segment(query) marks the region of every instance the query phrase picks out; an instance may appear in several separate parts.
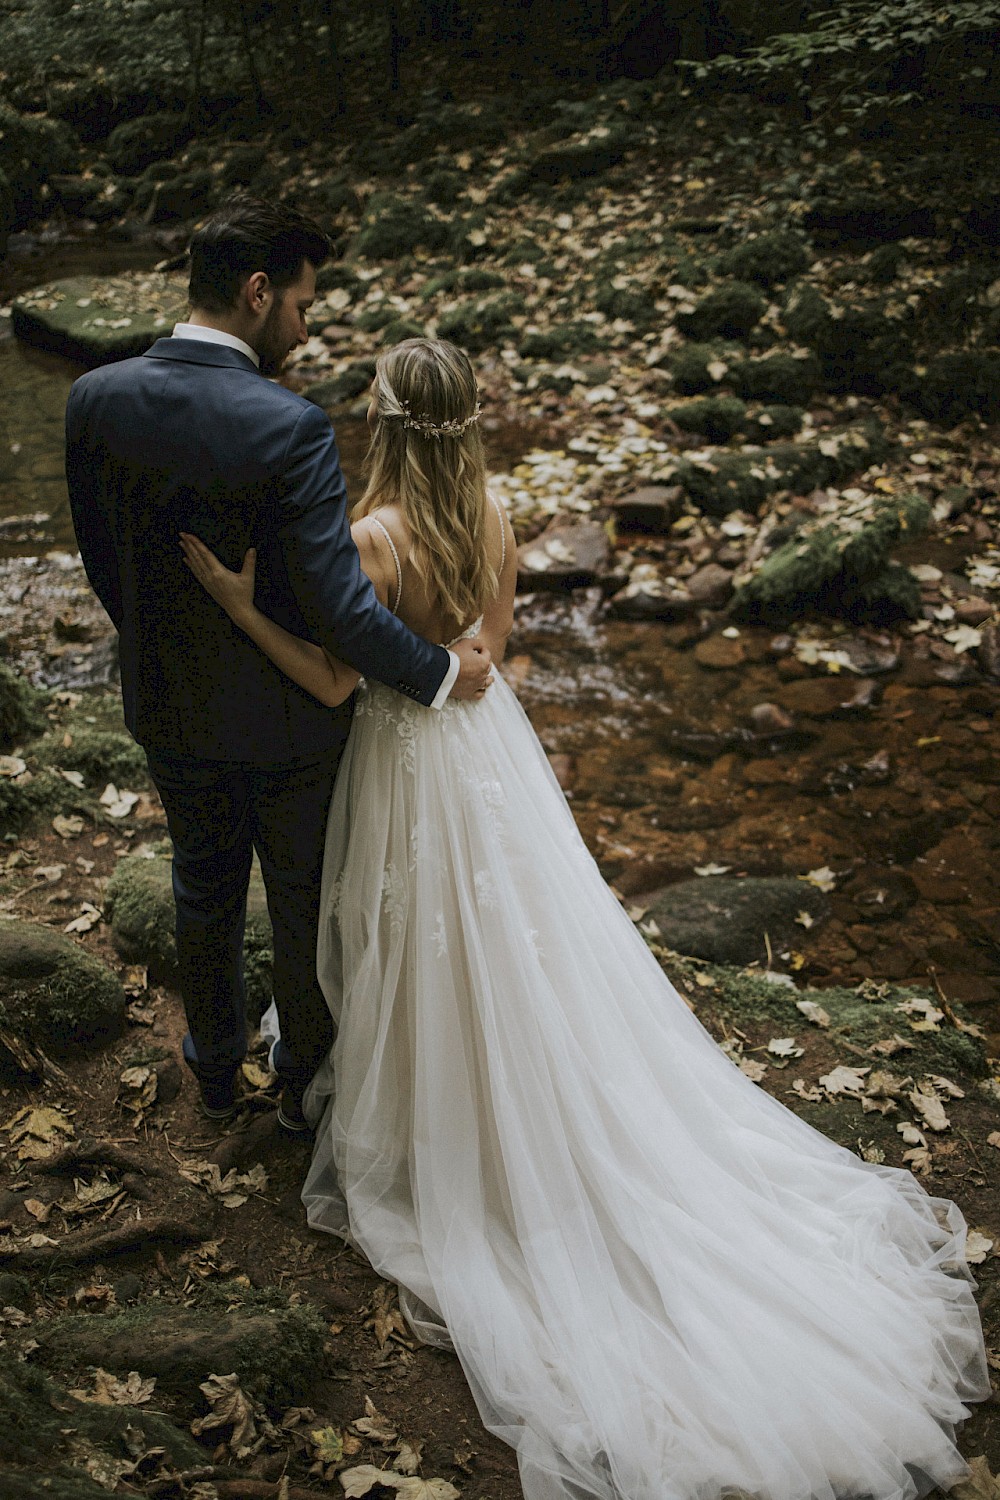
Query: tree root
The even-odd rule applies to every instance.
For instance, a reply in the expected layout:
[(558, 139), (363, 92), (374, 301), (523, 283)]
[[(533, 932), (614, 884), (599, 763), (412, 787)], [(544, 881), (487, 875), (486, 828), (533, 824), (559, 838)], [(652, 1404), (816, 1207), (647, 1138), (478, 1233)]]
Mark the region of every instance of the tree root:
[(108, 1258), (141, 1250), (153, 1245), (168, 1243), (181, 1245), (195, 1243), (212, 1237), (213, 1227), (210, 1221), (193, 1219), (184, 1221), (166, 1217), (152, 1217), (145, 1220), (134, 1220), (113, 1229), (70, 1235), (55, 1245), (27, 1246), (18, 1250), (0, 1252), (0, 1268), (16, 1268), (50, 1270), (59, 1266), (86, 1265)]
[(293, 1486), (282, 1480), (272, 1481), (246, 1477), (233, 1478), (233, 1469), (215, 1465), (206, 1465), (180, 1474), (148, 1487), (145, 1493), (151, 1497), (157, 1496), (161, 1491), (173, 1493), (178, 1482), (185, 1485), (199, 1481), (209, 1481), (214, 1485), (220, 1500), (316, 1500), (321, 1491)]
[(34, 1164), (34, 1170), (41, 1174), (68, 1178), (90, 1167), (113, 1168), (122, 1174), (122, 1184), (133, 1197), (143, 1202), (155, 1202), (158, 1196), (146, 1183), (145, 1179), (173, 1180), (173, 1175), (139, 1156), (103, 1141), (86, 1141), (65, 1149), (52, 1157)]

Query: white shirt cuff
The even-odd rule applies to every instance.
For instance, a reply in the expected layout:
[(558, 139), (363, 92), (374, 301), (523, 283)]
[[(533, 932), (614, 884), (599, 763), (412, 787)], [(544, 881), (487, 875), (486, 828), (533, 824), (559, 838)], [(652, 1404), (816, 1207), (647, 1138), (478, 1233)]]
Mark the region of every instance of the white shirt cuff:
[(448, 654), (450, 661), (449, 668), (430, 707), (434, 709), (439, 709), (444, 705), (459, 674), (461, 663), (457, 654), (449, 650)]

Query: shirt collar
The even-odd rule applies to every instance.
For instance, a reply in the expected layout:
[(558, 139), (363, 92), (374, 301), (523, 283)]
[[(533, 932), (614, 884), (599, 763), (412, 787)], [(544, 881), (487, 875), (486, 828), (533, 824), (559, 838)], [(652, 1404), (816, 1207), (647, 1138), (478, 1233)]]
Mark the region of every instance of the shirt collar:
[(172, 337), (191, 339), (228, 346), (235, 349), (250, 359), (259, 369), (260, 365), (260, 357), (246, 342), (227, 332), (207, 326), (190, 323), (178, 323), (173, 328)]

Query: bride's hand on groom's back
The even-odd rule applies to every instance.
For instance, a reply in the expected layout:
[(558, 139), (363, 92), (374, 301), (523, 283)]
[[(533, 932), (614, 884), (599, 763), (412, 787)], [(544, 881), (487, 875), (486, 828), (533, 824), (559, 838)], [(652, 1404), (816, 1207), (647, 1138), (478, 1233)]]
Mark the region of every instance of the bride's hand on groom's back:
[(188, 533), (180, 533), (180, 540), (185, 562), (196, 579), (238, 625), (253, 613), (255, 578), (256, 550), (252, 548), (246, 551), (240, 572), (235, 572), (225, 567), (214, 554), (198, 537)]
[(479, 636), (458, 641), (450, 648), (460, 659), (460, 669), (449, 696), (454, 699), (471, 700), (481, 699), (493, 681), (491, 654)]

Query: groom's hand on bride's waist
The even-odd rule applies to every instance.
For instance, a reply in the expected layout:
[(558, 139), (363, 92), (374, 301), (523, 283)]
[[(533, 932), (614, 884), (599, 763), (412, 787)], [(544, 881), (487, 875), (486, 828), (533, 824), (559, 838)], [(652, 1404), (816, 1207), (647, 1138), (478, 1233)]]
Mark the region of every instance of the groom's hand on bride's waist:
[(453, 699), (467, 700), (482, 698), (493, 679), (490, 652), (478, 637), (458, 641), (448, 649), (459, 658), (460, 670), (449, 695)]

